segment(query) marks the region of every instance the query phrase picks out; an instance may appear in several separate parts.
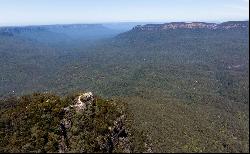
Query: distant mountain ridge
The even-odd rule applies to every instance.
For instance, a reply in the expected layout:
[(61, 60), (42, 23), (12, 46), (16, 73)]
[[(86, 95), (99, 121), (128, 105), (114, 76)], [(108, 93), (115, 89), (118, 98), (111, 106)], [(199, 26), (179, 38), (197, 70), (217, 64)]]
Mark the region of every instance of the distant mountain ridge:
[(160, 31), (164, 30), (183, 29), (206, 29), (215, 30), (219, 29), (222, 30), (233, 29), (237, 29), (248, 28), (249, 26), (249, 21), (230, 21), (219, 24), (214, 23), (198, 22), (193, 22), (189, 23), (183, 22), (174, 22), (162, 24), (155, 24), (139, 25), (133, 28), (134, 31)]
[(50, 30), (56, 28), (106, 28), (100, 24), (68, 24), (66, 25), (60, 24), (56, 25), (43, 25), (27, 26), (12, 26), (0, 27), (0, 31), (3, 32), (26, 32), (34, 30), (41, 30), (39, 31), (46, 30)]
[(0, 27), (0, 35), (7, 36), (17, 36), (28, 39), (37, 40), (40, 42), (61, 42), (66, 40), (68, 41), (72, 39), (76, 40), (89, 41), (108, 38), (112, 37), (118, 34), (123, 32), (124, 31), (111, 29), (101, 24), (70, 24), (66, 25), (46, 25), (36, 26), (6, 27)]

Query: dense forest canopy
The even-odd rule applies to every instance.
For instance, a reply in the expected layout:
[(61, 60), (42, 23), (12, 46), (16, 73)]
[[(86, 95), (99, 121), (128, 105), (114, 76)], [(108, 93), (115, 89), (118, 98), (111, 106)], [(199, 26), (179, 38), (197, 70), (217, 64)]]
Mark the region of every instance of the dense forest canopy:
[[(79, 26), (59, 26), (38, 27), (30, 27), (26, 30), (20, 27), (10, 28), (0, 28), (0, 96), (4, 98), (10, 95), (18, 96), (35, 92), (52, 92), (59, 95), (63, 95), (73, 91), (84, 90), (92, 91), (103, 97), (110, 98), (117, 98), (128, 103), (128, 111), (134, 115), (134, 128), (145, 132), (152, 143), (152, 149), (156, 152), (249, 152), (249, 21), (229, 22), (219, 24), (194, 23), (190, 24), (180, 23), (154, 24), (138, 26), (126, 32), (111, 29), (98, 25)], [(86, 40), (85, 34), (96, 38)]]

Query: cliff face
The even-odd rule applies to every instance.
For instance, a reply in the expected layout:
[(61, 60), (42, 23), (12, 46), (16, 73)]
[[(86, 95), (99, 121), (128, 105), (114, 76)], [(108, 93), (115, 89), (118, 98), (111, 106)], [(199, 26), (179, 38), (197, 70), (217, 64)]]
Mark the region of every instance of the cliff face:
[(156, 24), (140, 25), (136, 26), (133, 30), (140, 31), (160, 31), (178, 29), (204, 29), (215, 30), (219, 29), (223, 30), (232, 29), (238, 29), (245, 28), (249, 27), (249, 22), (247, 21), (240, 21), (235, 22), (231, 21), (232, 22), (227, 22), (219, 24), (214, 23), (196, 22), (189, 23), (181, 22), (176, 22), (161, 24)]

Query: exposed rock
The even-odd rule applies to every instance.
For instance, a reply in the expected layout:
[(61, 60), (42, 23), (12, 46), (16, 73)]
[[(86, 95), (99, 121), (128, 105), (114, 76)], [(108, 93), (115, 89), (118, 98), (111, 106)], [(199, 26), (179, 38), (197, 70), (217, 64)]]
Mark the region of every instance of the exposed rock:
[(142, 31), (160, 31), (164, 30), (183, 29), (208, 29), (213, 30), (220, 29), (224, 30), (240, 28), (248, 28), (249, 26), (249, 22), (247, 21), (242, 21), (234, 22), (230, 21), (232, 22), (227, 22), (219, 24), (214, 23), (196, 22), (187, 23), (183, 22), (174, 22), (162, 24), (154, 24), (140, 25), (136, 26), (133, 30)]
[[(59, 147), (59, 152), (62, 153), (67, 152), (68, 147), (67, 146), (68, 138), (70, 138), (67, 133), (68, 129), (69, 131), (72, 125), (71, 123), (72, 113), (72, 109), (76, 111), (77, 112), (83, 112), (85, 111), (93, 105), (94, 100), (95, 100), (93, 95), (91, 91), (86, 93), (80, 94), (75, 100), (75, 104), (70, 106), (63, 109), (63, 113), (65, 118), (61, 120), (60, 126), (61, 134), (61, 141)], [(130, 144), (126, 130), (124, 122), (125, 122), (125, 115), (122, 115), (116, 119), (113, 124), (114, 125), (109, 127), (109, 132), (106, 143), (101, 141), (99, 142), (100, 146), (105, 151), (110, 153), (114, 151), (116, 147), (124, 152), (128, 153), (132, 152), (131, 149)]]
[(62, 119), (60, 124), (61, 136), (61, 141), (59, 147), (59, 152), (62, 153), (66, 152), (67, 150), (67, 144), (66, 144), (68, 139), (67, 136), (67, 129), (70, 129), (71, 127), (71, 123), (72, 113), (70, 109), (75, 109), (76, 112), (84, 112), (87, 108), (88, 106), (92, 104), (94, 100), (94, 96), (93, 96), (92, 92), (89, 92), (81, 94), (75, 99), (76, 104), (70, 106), (63, 109), (63, 114), (64, 114), (66, 118)]
[(92, 104), (94, 100), (94, 98), (92, 92), (88, 92), (83, 94), (82, 94), (79, 96), (78, 97), (75, 105), (74, 105), (70, 107), (75, 107), (76, 111), (78, 111), (78, 112), (82, 110), (84, 111), (87, 107), (87, 106)]
[(71, 109), (69, 108), (73, 108), (78, 112), (83, 111), (87, 109), (87, 106), (92, 104), (94, 100), (94, 96), (93, 96), (92, 92), (89, 92), (81, 94), (76, 98), (76, 103), (77, 104), (71, 105), (68, 107), (64, 108), (64, 111), (68, 111)]

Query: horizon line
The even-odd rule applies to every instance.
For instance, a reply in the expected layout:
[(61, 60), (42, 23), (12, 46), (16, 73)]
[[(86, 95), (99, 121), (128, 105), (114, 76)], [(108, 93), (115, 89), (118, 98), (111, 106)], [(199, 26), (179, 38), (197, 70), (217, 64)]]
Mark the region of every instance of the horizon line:
[(196, 21), (198, 20), (192, 21), (187, 20), (169, 21), (115, 21), (97, 22), (79, 22), (65, 23), (50, 23), (42, 24), (44, 23), (37, 24), (33, 23), (29, 24), (3, 24), (1, 25), (0, 23), (0, 27), (22, 27), (39, 26), (45, 26), (62, 25), (90, 25), (101, 24), (99, 25), (106, 24), (114, 24), (137, 23), (167, 23), (180, 22), (191, 23), (196, 22), (213, 23), (219, 24), (220, 23), (234, 21), (249, 21), (249, 19), (245, 19), (247, 20), (224, 20), (216, 21), (208, 20), (202, 20)]

